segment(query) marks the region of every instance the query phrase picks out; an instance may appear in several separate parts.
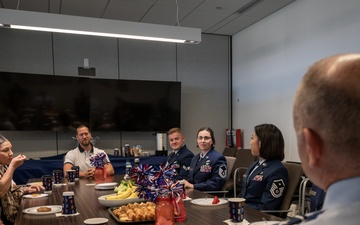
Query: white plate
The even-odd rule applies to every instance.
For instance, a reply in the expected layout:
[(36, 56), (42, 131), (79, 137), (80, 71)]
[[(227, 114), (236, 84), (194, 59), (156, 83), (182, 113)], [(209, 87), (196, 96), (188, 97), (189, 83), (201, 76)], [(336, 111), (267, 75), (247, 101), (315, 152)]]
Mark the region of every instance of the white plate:
[(196, 199), (189, 201), (193, 204), (204, 206), (215, 206), (225, 204), (228, 202), (227, 200), (219, 198), (219, 200), (220, 202), (216, 204), (212, 204), (213, 200), (213, 198), (198, 198), (200, 199)]
[(46, 197), (49, 195), (47, 194), (37, 194), (37, 196), (35, 196), (32, 194), (28, 194), (23, 196), (25, 198), (32, 198), (30, 199), (37, 198), (41, 198)]
[(113, 189), (118, 186), (118, 183), (114, 182), (110, 182), (112, 183), (103, 183), (95, 185), (95, 189)]
[(34, 182), (28, 183), (25, 185), (30, 186), (36, 184), (42, 186), (43, 185), (42, 181), (38, 182)]
[(140, 199), (136, 197), (136, 198), (123, 199), (115, 200), (107, 200), (106, 197), (109, 196), (114, 196), (117, 194), (110, 194), (108, 195), (104, 195), (99, 197), (98, 199), (100, 204), (109, 207), (114, 207), (124, 205), (130, 203), (139, 202), (143, 202), (144, 200), (145, 199)]
[(252, 225), (273, 225), (278, 224), (281, 222), (279, 221), (269, 221), (263, 222), (265, 221), (258, 221), (260, 222), (254, 222), (249, 224)]
[[(49, 206), (39, 206), (26, 209), (23, 210), (23, 213), (38, 215), (43, 215), (57, 213), (62, 211), (62, 206), (60, 205), (51, 205)], [(37, 209), (41, 207), (47, 207), (51, 208), (51, 211), (47, 212), (38, 212)]]

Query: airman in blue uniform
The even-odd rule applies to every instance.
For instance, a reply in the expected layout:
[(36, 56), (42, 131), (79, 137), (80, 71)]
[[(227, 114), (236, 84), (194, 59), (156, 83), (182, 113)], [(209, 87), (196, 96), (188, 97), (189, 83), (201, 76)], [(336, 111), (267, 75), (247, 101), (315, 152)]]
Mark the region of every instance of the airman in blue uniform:
[(177, 172), (176, 180), (178, 180), (187, 179), (189, 175), (190, 165), (191, 161), (194, 156), (194, 154), (188, 149), (186, 145), (182, 145), (184, 146), (177, 151), (172, 152), (169, 156), (167, 163), (173, 166), (173, 167)]
[(190, 166), (190, 170), (189, 177), (188, 181), (194, 185), (194, 189), (205, 191), (216, 191), (221, 189), (226, 180), (227, 176), (227, 166), (225, 157), (214, 149), (212, 149), (204, 156), (206, 157), (201, 158), (201, 153), (197, 154), (193, 159)]
[(250, 144), (252, 155), (260, 159), (249, 166), (243, 178), (242, 192), (239, 197), (245, 198), (246, 200), (245, 204), (258, 210), (273, 210), (278, 209), (287, 190), (288, 182), (288, 172), (281, 162), (284, 158), (284, 140), (281, 132), (274, 124), (263, 124), (255, 126), (253, 134), (251, 138)]
[(191, 161), (194, 156), (194, 155), (187, 147), (185, 143), (184, 145), (185, 139), (185, 138), (180, 128), (173, 128), (168, 131), (168, 138), (170, 146), (173, 150), (173, 151), (169, 156), (168, 161), (167, 159), (166, 165), (171, 165), (175, 169), (177, 173), (176, 180), (180, 180), (187, 179), (189, 174), (190, 165)]
[(225, 182), (227, 178), (227, 164), (226, 159), (221, 153), (217, 152), (214, 148), (215, 142), (214, 133), (212, 129), (207, 127), (200, 128), (197, 134), (197, 147), (202, 151), (194, 157), (191, 162), (190, 169), (189, 177), (187, 180), (183, 180), (185, 188), (190, 188), (199, 190), (204, 191), (219, 191)]
[(268, 161), (266, 160), (259, 165), (258, 161), (253, 163), (249, 168), (245, 174), (243, 180), (242, 191), (240, 197), (246, 198), (246, 205), (259, 210), (272, 209), (277, 209), (280, 205), (287, 188), (288, 182), (288, 173), (286, 169), (283, 165), (280, 160), (276, 160)]

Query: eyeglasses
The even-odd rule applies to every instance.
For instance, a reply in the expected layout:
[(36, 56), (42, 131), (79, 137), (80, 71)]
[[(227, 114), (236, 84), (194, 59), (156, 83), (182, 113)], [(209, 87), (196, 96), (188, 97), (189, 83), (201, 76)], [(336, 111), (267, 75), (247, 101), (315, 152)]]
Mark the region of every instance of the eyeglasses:
[(207, 141), (213, 139), (210, 137), (206, 136), (204, 137), (200, 136), (196, 138), (201, 141), (202, 140)]

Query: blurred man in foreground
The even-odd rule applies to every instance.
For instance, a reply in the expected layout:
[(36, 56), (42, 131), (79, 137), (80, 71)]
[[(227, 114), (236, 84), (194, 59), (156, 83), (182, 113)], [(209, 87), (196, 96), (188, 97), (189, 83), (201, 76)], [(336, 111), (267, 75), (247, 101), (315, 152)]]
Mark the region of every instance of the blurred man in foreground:
[(301, 82), (296, 95), (293, 112), (295, 132), (297, 136), (299, 156), (305, 173), (314, 184), (326, 191), (326, 196), (322, 210), (305, 216), (303, 223), (307, 225), (316, 224), (336, 225), (343, 224), (359, 224), (360, 218), (360, 137), (360, 54), (346, 54), (332, 56), (319, 61), (311, 66)]

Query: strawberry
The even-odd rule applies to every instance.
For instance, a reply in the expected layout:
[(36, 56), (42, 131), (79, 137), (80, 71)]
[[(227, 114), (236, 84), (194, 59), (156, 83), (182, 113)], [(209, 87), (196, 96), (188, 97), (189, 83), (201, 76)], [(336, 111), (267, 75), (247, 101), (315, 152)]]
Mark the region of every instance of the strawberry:
[(212, 204), (218, 204), (220, 202), (217, 196), (215, 196), (212, 202)]

